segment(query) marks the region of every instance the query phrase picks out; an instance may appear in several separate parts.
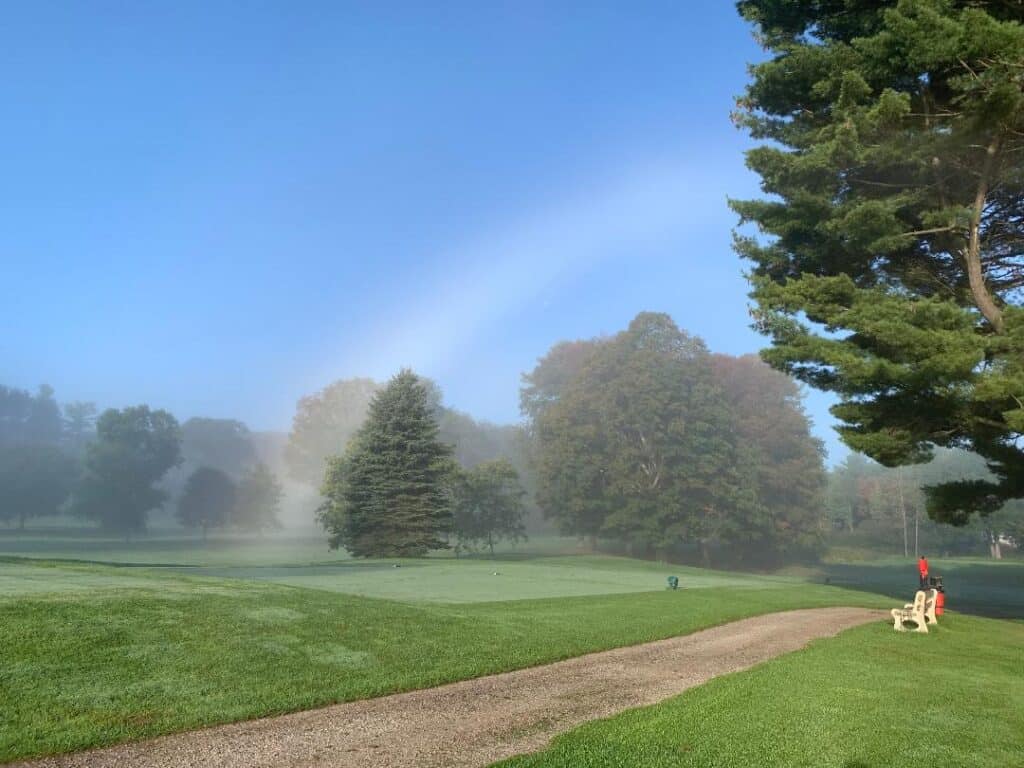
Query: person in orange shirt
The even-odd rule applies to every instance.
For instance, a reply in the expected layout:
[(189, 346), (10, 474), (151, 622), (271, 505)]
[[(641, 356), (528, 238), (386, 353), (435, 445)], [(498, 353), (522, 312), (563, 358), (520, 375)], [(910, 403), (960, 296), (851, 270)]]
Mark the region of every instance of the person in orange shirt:
[(928, 579), (929, 573), (927, 558), (923, 554), (919, 557), (918, 564), (918, 568), (920, 580), (920, 588), (925, 591), (929, 585)]

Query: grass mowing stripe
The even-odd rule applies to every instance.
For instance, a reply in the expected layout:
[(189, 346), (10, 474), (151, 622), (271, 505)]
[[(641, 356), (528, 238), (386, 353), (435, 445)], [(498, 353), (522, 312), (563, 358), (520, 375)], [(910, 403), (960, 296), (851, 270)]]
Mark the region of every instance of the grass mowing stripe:
[[(4, 704), (0, 727), (0, 760), (79, 749), (197, 727), (423, 687), (539, 664), (595, 651), (667, 637), (759, 613), (796, 608), (845, 604), (874, 606), (888, 602), (872, 596), (820, 586), (793, 585), (753, 590), (733, 587), (459, 605), (415, 605), (260, 583), (188, 578), (176, 574), (163, 592), (160, 578), (152, 578), (153, 585), (113, 595), (106, 591), (0, 599), (0, 699)], [(78, 566), (65, 569), (69, 580), (125, 574), (124, 569)]]
[(1024, 627), (1018, 623), (949, 614), (929, 635), (897, 634), (882, 622), (851, 630), (834, 639), (816, 641), (807, 649), (772, 661), (754, 669), (715, 680), (671, 700), (580, 727), (559, 738), (545, 751), (499, 763), (504, 768), (560, 768), (583, 765), (594, 768), (670, 768), (773, 766), (806, 766), (844, 768), (905, 764), (971, 768), (1024, 765)]

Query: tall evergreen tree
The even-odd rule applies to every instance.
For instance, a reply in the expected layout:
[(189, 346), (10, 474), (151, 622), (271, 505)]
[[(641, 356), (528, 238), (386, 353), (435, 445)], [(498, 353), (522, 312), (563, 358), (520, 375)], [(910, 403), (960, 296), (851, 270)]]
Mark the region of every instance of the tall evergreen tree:
[(1024, 4), (1002, 0), (742, 0), (737, 7), (754, 25), (771, 58), (752, 67), (753, 80), (740, 102), (736, 120), (765, 144), (748, 153), (748, 165), (760, 175), (767, 199), (732, 203), (744, 222), (754, 223), (767, 238), (737, 237), (738, 252), (753, 262), (752, 279), (758, 327), (773, 340), (765, 360), (814, 386), (837, 393), (840, 403), (833, 408), (845, 443), (889, 466), (928, 460), (933, 445), (974, 450), (988, 461), (993, 478), (939, 484), (929, 492), (929, 513), (937, 519), (962, 524), (975, 512), (990, 513), (1007, 499), (1024, 496), (1024, 206)]
[(430, 550), (448, 547), (442, 536), (451, 528), (452, 504), (450, 481), (453, 466), (450, 447), (438, 441), (438, 429), (427, 388), (411, 370), (402, 370), (372, 400), (366, 421), (357, 432), (343, 456), (330, 458), (321, 492), (325, 499), (320, 509), (319, 519), (328, 532), (331, 548), (342, 546), (355, 556), (372, 557), (399, 556), (422, 556)]

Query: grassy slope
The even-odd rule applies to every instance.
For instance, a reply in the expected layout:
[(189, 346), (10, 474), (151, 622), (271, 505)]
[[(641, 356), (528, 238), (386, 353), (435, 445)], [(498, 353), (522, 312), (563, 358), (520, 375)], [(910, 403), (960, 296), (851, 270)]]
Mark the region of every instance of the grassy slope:
[(0, 598), (0, 761), (31, 755), (72, 750), (195, 727), (443, 683), (674, 635), (749, 615), (783, 609), (838, 604), (878, 605), (879, 598), (822, 586), (780, 583), (757, 589), (730, 587), (463, 605), (413, 605), (264, 583), (192, 578), (135, 569), (21, 563), (17, 567), (33, 570), (35, 588)]
[(823, 766), (841, 768), (899, 765), (952, 766), (1023, 766), (1024, 757), (1024, 623), (950, 615), (930, 635), (899, 635), (883, 624), (868, 625), (813, 644), (807, 650), (776, 659), (747, 672), (721, 678), (661, 704), (583, 726), (559, 738), (548, 751), (502, 763), (509, 768), (547, 768), (574, 766), (629, 768), (679, 768), (687, 766)]

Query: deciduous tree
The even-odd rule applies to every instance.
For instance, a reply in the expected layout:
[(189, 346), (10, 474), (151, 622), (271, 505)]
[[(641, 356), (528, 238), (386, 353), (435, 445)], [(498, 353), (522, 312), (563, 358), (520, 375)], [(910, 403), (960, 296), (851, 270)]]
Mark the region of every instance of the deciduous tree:
[(722, 389), (733, 418), (733, 425), (740, 442), (746, 446), (758, 501), (768, 516), (769, 548), (777, 555), (813, 554), (821, 547), (825, 518), (823, 512), (827, 477), (824, 466), (824, 446), (810, 433), (810, 422), (803, 408), (800, 389), (792, 379), (772, 369), (755, 355), (736, 357), (718, 354), (711, 357), (717, 383)]
[(184, 491), (178, 501), (177, 508), (177, 516), (180, 523), (187, 528), (199, 528), (205, 540), (210, 528), (222, 528), (227, 525), (234, 511), (237, 499), (237, 489), (231, 478), (222, 470), (211, 467), (200, 467), (189, 476), (186, 482)]
[(17, 520), (20, 527), (24, 529), (26, 518), (56, 515), (67, 498), (77, 478), (77, 462), (55, 445), (44, 443), (0, 444), (0, 518), (9, 522)]
[(156, 485), (168, 470), (180, 462), (180, 430), (176, 419), (164, 410), (153, 410), (144, 405), (119, 410), (109, 409), (102, 414), (97, 423), (97, 439), (88, 445), (84, 459), (84, 474), (74, 494), (73, 507), (79, 514), (99, 522), (105, 529), (122, 533), (127, 537), (145, 530), (148, 512), (160, 506), (167, 496)]
[(283, 492), (280, 483), (266, 465), (260, 462), (242, 478), (238, 486), (237, 500), (232, 517), (233, 524), (244, 530), (261, 531), (267, 529), (281, 527), (277, 517)]
[(495, 542), (502, 540), (518, 541), (526, 538), (523, 520), (525, 512), (524, 498), (525, 493), (516, 470), (508, 460), (500, 459), (481, 463), (461, 473), (456, 482), (454, 517), (454, 531), (462, 546), (486, 545), (493, 557)]
[(80, 456), (88, 443), (95, 437), (96, 420), (97, 410), (95, 403), (82, 401), (66, 403), (63, 407), (63, 429), (64, 443), (72, 453)]
[(256, 462), (256, 456), (249, 429), (243, 422), (232, 419), (206, 418), (199, 417), (187, 419), (181, 426), (182, 453), (183, 465), (195, 468), (202, 467), (211, 467), (219, 469), (233, 478), (238, 478)]
[(350, 440), (364, 422), (371, 402), (381, 385), (365, 377), (337, 381), (318, 392), (299, 400), (285, 452), (285, 462), (293, 479), (318, 488), (324, 480), (327, 458), (344, 454)]
[(640, 313), (626, 331), (599, 343), (557, 398), (547, 401), (534, 423), (540, 506), (567, 533), (595, 537), (601, 533), (623, 538), (645, 551), (662, 550), (688, 542), (707, 546), (716, 541), (751, 542), (764, 536), (742, 447), (738, 444), (724, 396), (715, 382), (709, 354), (702, 341), (679, 330), (666, 314)]
[(34, 395), (27, 391), (0, 386), (0, 444), (23, 443), (40, 443), (55, 444), (60, 441), (62, 430), (60, 409), (53, 396), (53, 388), (42, 384)]

